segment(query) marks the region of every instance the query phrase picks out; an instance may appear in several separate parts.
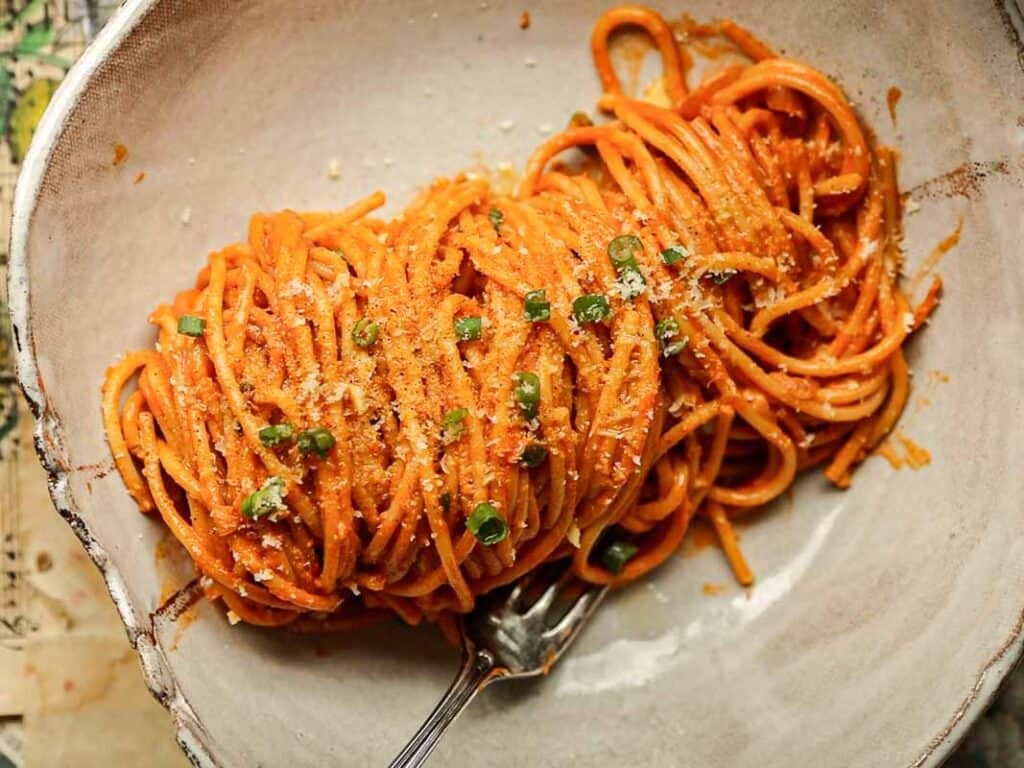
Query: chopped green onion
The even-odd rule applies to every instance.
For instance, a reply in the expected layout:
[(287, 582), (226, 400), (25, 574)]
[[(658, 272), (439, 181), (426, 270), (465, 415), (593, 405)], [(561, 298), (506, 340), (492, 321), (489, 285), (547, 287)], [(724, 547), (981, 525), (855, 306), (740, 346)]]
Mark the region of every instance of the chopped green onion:
[(446, 445), (454, 442), (460, 438), (465, 429), (464, 420), (468, 413), (468, 409), (464, 408), (459, 408), (448, 412), (443, 418), (441, 436), (442, 442)]
[(178, 321), (177, 330), (179, 334), (195, 337), (202, 336), (206, 326), (205, 319), (194, 316), (184, 315)]
[(504, 220), (504, 215), (498, 208), (492, 207), (488, 213), (488, 217), (496, 232), (500, 232), (500, 228)]
[(715, 285), (722, 286), (732, 278), (737, 272), (733, 269), (725, 269), (718, 271), (710, 271), (707, 273), (709, 277)]
[(479, 340), (482, 336), (482, 317), (465, 317), (454, 320), (454, 328), (457, 339), (461, 341)]
[(334, 447), (336, 440), (332, 433), (326, 427), (318, 426), (300, 432), (297, 439), (297, 443), (300, 453), (307, 454), (314, 452), (318, 454), (321, 458), (326, 457), (327, 453)]
[(512, 375), (515, 384), (514, 397), (523, 416), (528, 422), (536, 417), (538, 412), (540, 400), (540, 382), (538, 376), (531, 372), (517, 372)]
[(611, 308), (607, 298), (600, 294), (588, 294), (579, 297), (573, 301), (572, 309), (573, 315), (578, 323), (582, 324), (602, 322), (611, 314)]
[(244, 499), (241, 505), (241, 513), (247, 518), (256, 519), (273, 513), (278, 510), (286, 509), (283, 499), (286, 494), (286, 487), (283, 479), (276, 476), (271, 476), (263, 484), (260, 489), (252, 493)]
[(293, 436), (294, 430), (292, 424), (286, 422), (281, 424), (270, 425), (261, 429), (258, 434), (260, 440), (265, 446), (274, 447), (291, 440)]
[(642, 250), (643, 246), (639, 238), (633, 235), (623, 235), (615, 238), (608, 244), (608, 254), (618, 275), (618, 282), (623, 297), (629, 299), (634, 298), (642, 293), (646, 285), (646, 281), (635, 257), (635, 253)]
[(452, 497), (449, 492), (445, 491), (440, 495), (439, 500), (443, 511), (446, 513), (450, 512), (452, 504)]
[(655, 334), (660, 342), (672, 338), (678, 334), (680, 330), (679, 322), (673, 317), (669, 317), (658, 322), (655, 327)]
[(379, 334), (379, 327), (378, 323), (369, 319), (364, 317), (358, 321), (354, 326), (351, 333), (351, 337), (353, 341), (357, 346), (365, 348), (372, 346), (377, 341)]
[(576, 111), (570, 118), (568, 125), (569, 128), (584, 127), (590, 127), (594, 125), (593, 121), (587, 113), (582, 111)]
[(545, 461), (548, 455), (548, 451), (544, 446), (537, 443), (530, 443), (523, 451), (520, 457), (520, 464), (529, 469), (538, 467)]
[(544, 322), (550, 319), (550, 313), (551, 306), (546, 297), (546, 291), (542, 289), (526, 292), (524, 300), (524, 319), (530, 322)]
[(621, 541), (617, 541), (610, 544), (603, 552), (601, 557), (603, 565), (614, 574), (620, 574), (627, 562), (637, 553), (638, 547), (628, 542)]
[(500, 542), (508, 536), (508, 526), (505, 520), (491, 503), (484, 502), (479, 504), (474, 508), (473, 512), (467, 519), (466, 524), (469, 531), (485, 546), (491, 546)]
[(663, 356), (668, 357), (672, 357), (680, 353), (686, 349), (689, 344), (689, 337), (683, 337), (682, 339), (671, 343), (664, 347), (663, 352)]
[(655, 334), (664, 357), (671, 357), (683, 351), (689, 345), (689, 338), (684, 336), (680, 337), (680, 327), (678, 321), (673, 317), (669, 317), (658, 322), (655, 327)]
[(636, 265), (635, 253), (642, 250), (642, 243), (640, 239), (633, 235), (623, 235), (615, 237), (611, 240), (607, 248), (608, 254), (613, 264), (617, 269), (622, 265), (629, 264)]
[(661, 257), (665, 265), (671, 265), (689, 258), (689, 251), (684, 247), (680, 245), (675, 245), (667, 248), (661, 252)]

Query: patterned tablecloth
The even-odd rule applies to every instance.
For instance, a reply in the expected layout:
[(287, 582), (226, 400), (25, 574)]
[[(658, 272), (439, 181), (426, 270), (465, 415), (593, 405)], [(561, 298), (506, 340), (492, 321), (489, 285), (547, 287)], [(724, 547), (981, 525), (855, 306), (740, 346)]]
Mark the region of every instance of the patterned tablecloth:
[[(146, 691), (137, 662), (99, 576), (71, 532), (50, 506), (44, 478), (31, 449), (30, 420), (19, 397), (12, 369), (6, 309), (7, 228), (15, 178), (36, 125), (60, 79), (119, 0), (0, 0), (0, 271), (2, 311), (0, 315), (0, 768), (70, 766), (78, 768), (143, 765), (153, 768), (183, 768), (187, 762), (174, 745), (170, 720)], [(1024, 768), (1021, 722), (1024, 717), (1024, 674), (1017, 672), (991, 710), (979, 722), (950, 764), (954, 768)]]

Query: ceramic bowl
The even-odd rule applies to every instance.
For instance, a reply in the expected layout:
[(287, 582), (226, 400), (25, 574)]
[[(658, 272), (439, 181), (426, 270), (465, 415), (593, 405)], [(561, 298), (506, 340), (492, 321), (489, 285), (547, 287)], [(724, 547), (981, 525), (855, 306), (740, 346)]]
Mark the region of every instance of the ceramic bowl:
[[(591, 109), (599, 90), (588, 55), (588, 31), (604, 4), (571, 0), (531, 2), (532, 26), (519, 29), (522, 1), (390, 0), (129, 0), (70, 74), (40, 127), (17, 189), (10, 290), (22, 385), (39, 420), (36, 436), (55, 502), (103, 572), (154, 693), (168, 706), (183, 746), (198, 766), (385, 765), (426, 714), (453, 674), (456, 656), (432, 631), (389, 625), (329, 641), (230, 625), (209, 606), (185, 629), (163, 601), (188, 578), (153, 563), (162, 526), (139, 514), (110, 465), (100, 423), (99, 390), (104, 369), (121, 351), (153, 340), (144, 318), (157, 303), (189, 284), (210, 249), (243, 237), (249, 211), (338, 207), (379, 187), (388, 190), (392, 212), (431, 177), (476, 164), (521, 163), (546, 131), (578, 109)], [(871, 458), (844, 493), (812, 475), (740, 533), (760, 581), (747, 593), (732, 584), (719, 552), (690, 547), (651, 577), (613, 596), (563, 663), (539, 683), (499, 685), (482, 695), (442, 744), (435, 764), (459, 766), (937, 766), (989, 700), (1021, 652), (1024, 597), (1024, 316), (1024, 54), (1019, 13), (1011, 2), (812, 0), (777, 4), (658, 3), (664, 12), (708, 19), (727, 10), (783, 50), (834, 75), (882, 140), (902, 147), (901, 179), (912, 198), (905, 245), (912, 266), (962, 222), (961, 244), (939, 265), (948, 289), (934, 321), (909, 347), (916, 391), (899, 429), (931, 452), (931, 464), (915, 472)], [(895, 125), (884, 98), (890, 85), (902, 89)], [(129, 149), (123, 164), (111, 164), (115, 142)]]

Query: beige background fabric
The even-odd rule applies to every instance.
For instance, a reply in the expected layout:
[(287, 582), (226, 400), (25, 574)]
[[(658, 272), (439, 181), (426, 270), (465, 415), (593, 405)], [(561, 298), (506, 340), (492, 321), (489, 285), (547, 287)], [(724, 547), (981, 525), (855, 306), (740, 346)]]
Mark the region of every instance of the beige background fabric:
[(0, 713), (22, 716), (22, 768), (145, 766), (156, 768), (185, 768), (188, 764), (174, 740), (169, 716), (144, 685), (138, 660), (128, 641), (98, 571), (88, 559), (71, 530), (53, 510), (46, 489), (45, 478), (30, 449), (30, 419), (23, 412), (19, 426), (21, 450), (17, 458), (19, 551), (26, 597), (21, 614), (32, 628), (17, 643), (8, 638), (0, 651)]

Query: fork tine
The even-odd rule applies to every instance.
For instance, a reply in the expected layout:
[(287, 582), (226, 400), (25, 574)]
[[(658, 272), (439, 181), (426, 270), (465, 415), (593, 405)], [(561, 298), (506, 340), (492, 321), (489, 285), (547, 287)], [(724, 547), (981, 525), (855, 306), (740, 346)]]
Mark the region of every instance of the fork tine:
[(589, 586), (586, 590), (559, 621), (543, 633), (543, 637), (561, 644), (560, 652), (565, 649), (585, 622), (588, 617), (597, 607), (607, 591), (607, 587)]
[(503, 607), (509, 610), (518, 611), (523, 597), (526, 590), (532, 581), (533, 573), (526, 573), (515, 584), (512, 590), (506, 599)]
[(525, 611), (524, 616), (527, 620), (536, 618), (545, 615), (557, 597), (574, 578), (571, 568), (567, 568), (559, 577), (559, 578), (546, 588), (539, 598)]

